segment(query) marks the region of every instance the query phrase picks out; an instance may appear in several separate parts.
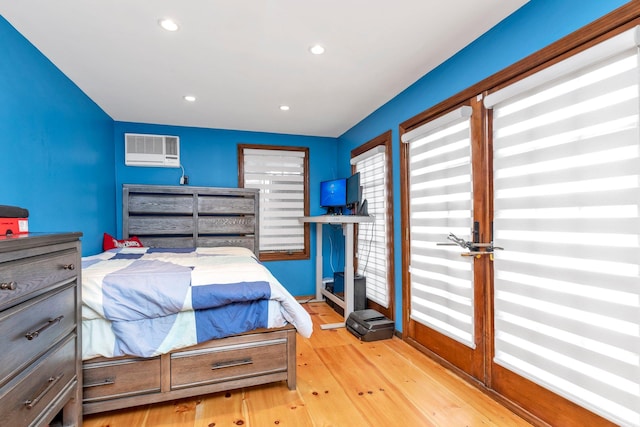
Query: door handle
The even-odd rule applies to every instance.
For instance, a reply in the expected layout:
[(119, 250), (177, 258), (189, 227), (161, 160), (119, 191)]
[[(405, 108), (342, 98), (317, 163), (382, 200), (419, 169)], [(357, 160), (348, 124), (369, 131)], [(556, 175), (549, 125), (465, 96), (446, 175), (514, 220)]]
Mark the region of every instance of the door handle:
[(493, 255), (494, 250), (502, 250), (505, 248), (494, 246), (493, 242), (483, 243), (485, 242), (474, 242), (468, 241), (458, 237), (454, 234), (450, 232), (447, 238), (452, 242), (437, 243), (438, 246), (453, 246), (457, 245), (469, 251), (461, 253), (461, 256), (468, 257), (472, 256), (479, 258), (484, 255), (491, 255), (491, 260), (493, 260)]

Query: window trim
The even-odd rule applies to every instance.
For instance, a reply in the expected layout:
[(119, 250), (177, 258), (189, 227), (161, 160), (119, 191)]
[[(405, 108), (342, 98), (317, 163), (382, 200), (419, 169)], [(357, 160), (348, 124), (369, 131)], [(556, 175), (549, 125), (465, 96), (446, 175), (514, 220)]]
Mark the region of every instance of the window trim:
[[(250, 144), (245, 144), (237, 143), (238, 175), (238, 187), (244, 188), (244, 149), (268, 150), (281, 151), (297, 151), (304, 152), (304, 216), (309, 216), (309, 198), (309, 147)], [(310, 227), (309, 223), (302, 224), (304, 231), (304, 247), (302, 250), (293, 252), (277, 251), (259, 251), (258, 256), (260, 261), (306, 260), (310, 259)]]

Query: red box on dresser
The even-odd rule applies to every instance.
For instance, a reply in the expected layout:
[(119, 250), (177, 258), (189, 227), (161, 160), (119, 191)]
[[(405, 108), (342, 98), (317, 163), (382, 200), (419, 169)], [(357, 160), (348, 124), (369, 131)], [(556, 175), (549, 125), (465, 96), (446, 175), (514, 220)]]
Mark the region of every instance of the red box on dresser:
[(0, 235), (8, 235), (15, 234), (28, 233), (28, 218), (0, 218)]

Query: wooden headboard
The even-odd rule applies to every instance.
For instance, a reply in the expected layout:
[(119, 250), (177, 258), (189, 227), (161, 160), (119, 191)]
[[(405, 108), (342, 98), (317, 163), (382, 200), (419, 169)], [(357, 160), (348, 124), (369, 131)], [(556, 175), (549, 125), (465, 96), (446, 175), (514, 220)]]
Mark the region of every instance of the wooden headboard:
[(248, 248), (257, 254), (259, 247), (259, 189), (176, 186), (138, 185), (126, 184), (123, 187), (123, 237), (138, 236), (144, 245), (150, 247), (184, 248), (193, 247), (239, 246)]

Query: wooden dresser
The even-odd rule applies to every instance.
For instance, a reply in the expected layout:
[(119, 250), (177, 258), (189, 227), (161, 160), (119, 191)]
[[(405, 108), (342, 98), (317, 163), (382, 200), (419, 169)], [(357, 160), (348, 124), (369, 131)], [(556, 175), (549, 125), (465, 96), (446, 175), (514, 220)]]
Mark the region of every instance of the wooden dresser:
[(45, 426), (62, 411), (63, 426), (81, 425), (82, 408), (81, 403), (81, 345), (79, 333), (81, 298), (80, 274), (81, 270), (80, 241), (81, 233), (29, 233), (29, 234), (0, 237), (0, 424), (8, 426)]

